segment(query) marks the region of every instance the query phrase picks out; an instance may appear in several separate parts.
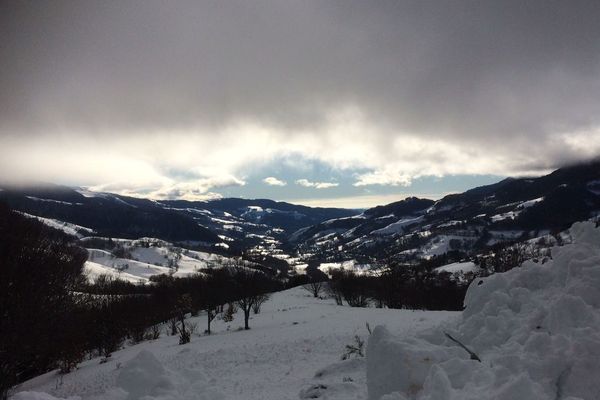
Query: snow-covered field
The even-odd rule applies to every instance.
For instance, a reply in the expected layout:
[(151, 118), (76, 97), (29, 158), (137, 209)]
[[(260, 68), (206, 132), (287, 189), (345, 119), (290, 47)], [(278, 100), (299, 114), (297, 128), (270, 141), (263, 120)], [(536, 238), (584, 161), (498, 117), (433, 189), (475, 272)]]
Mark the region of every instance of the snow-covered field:
[[(158, 340), (142, 343), (114, 353), (110, 361), (101, 365), (98, 358), (82, 363), (79, 369), (62, 377), (52, 372), (25, 383), (17, 390), (25, 393), (15, 394), (14, 400), (64, 398), (77, 396), (83, 399), (211, 399), (269, 400), (298, 399), (301, 392), (306, 399), (319, 393), (322, 398), (333, 399), (367, 398), (365, 358), (340, 361), (346, 344), (352, 344), (356, 334), (366, 341), (368, 334), (366, 323), (373, 327), (384, 323), (391, 331), (410, 337), (418, 331), (458, 317), (458, 313), (444, 312), (431, 312), (336, 306), (333, 301), (316, 299), (300, 287), (277, 293), (264, 305), (261, 313), (252, 317), (249, 331), (238, 331), (243, 324), (243, 316), (239, 310), (233, 323), (214, 320), (212, 336), (202, 335), (206, 322), (204, 315), (187, 321), (198, 324), (197, 331), (188, 345), (178, 346), (178, 337), (162, 335)], [(51, 394), (46, 396), (32, 391)]]
[[(109, 251), (100, 249), (88, 248), (88, 259), (83, 268), (89, 280), (94, 280), (101, 275), (107, 275), (134, 283), (147, 283), (151, 276), (163, 274), (172, 275), (176, 277), (183, 277), (196, 274), (210, 268), (217, 267), (230, 260), (220, 255), (175, 247), (171, 243), (153, 238), (143, 238), (138, 240), (118, 239), (113, 239), (127, 250), (127, 258), (121, 258), (117, 257)], [(153, 243), (145, 248), (144, 243)]]
[(452, 274), (457, 273), (465, 273), (476, 272), (478, 268), (474, 262), (469, 261), (467, 262), (458, 262), (445, 265), (434, 269), (435, 272), (447, 272)]
[(358, 275), (367, 275), (374, 272), (372, 264), (362, 264), (357, 262), (357, 261), (353, 259), (348, 261), (336, 262), (331, 262), (321, 263), (318, 269), (320, 270), (329, 276), (331, 276), (331, 271), (338, 270), (351, 271)]

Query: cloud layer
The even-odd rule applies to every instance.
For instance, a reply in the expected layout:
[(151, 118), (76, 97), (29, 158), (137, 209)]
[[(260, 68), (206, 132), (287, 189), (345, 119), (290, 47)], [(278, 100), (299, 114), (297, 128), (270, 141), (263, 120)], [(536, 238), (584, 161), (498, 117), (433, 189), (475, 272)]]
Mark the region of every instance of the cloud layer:
[(286, 186), (287, 183), (274, 177), (268, 177), (263, 179), (263, 182), (271, 186)]
[[(391, 185), (406, 186), (418, 176), (456, 174), (536, 174), (561, 164), (600, 155), (600, 2), (508, 1), (395, 1), (211, 2), (181, 1), (175, 5), (161, 1), (135, 2), (5, 2), (0, 5), (0, 150), (0, 178), (6, 180), (40, 179), (117, 188), (133, 193), (148, 193), (158, 197), (211, 197), (216, 188), (242, 184), (251, 169), (285, 157), (317, 160), (355, 175), (355, 186)], [(327, 183), (306, 181), (314, 188)]]
[(296, 180), (296, 184), (297, 184), (304, 187), (320, 189), (325, 189), (329, 188), (336, 187), (340, 184), (333, 182), (313, 182), (306, 179), (298, 179), (300, 180)]

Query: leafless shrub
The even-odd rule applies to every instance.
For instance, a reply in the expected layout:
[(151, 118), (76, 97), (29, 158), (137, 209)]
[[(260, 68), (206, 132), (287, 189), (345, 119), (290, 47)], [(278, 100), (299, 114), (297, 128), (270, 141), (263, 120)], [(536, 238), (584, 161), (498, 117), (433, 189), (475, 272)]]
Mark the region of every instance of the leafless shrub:
[(307, 291), (313, 295), (313, 297), (318, 298), (324, 290), (327, 282), (321, 281), (317, 282), (311, 282), (302, 286)]
[(345, 351), (342, 356), (342, 360), (346, 360), (353, 356), (360, 357), (364, 357), (364, 341), (356, 334), (354, 338), (354, 343), (348, 344), (345, 347)]

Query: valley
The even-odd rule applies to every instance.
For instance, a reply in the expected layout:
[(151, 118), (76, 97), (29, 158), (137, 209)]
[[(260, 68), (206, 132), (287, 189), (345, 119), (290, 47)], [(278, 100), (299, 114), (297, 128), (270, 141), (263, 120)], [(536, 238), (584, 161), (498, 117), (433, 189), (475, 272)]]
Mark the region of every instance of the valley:
[[(119, 257), (106, 248), (107, 253), (92, 251), (86, 267), (91, 274), (108, 273), (132, 281), (146, 281), (152, 275), (163, 274), (188, 275), (231, 258), (242, 258), (250, 263), (259, 264), (283, 278), (306, 273), (328, 274), (331, 269), (344, 269), (362, 273), (375, 274), (387, 263), (418, 265), (426, 263), (431, 269), (458, 262), (480, 262), (481, 258), (517, 243), (527, 243), (542, 252), (563, 238), (559, 235), (575, 221), (597, 219), (600, 214), (600, 162), (592, 162), (560, 169), (546, 176), (535, 178), (511, 178), (492, 185), (472, 189), (460, 194), (453, 194), (436, 201), (410, 197), (401, 201), (364, 210), (313, 208), (268, 200), (222, 199), (202, 202), (148, 200), (51, 185), (38, 187), (4, 188), (0, 193), (0, 199), (18, 210), (79, 239), (85, 248), (94, 249), (94, 238), (116, 241), (133, 250), (133, 256)], [(140, 245), (153, 243), (146, 256), (140, 253)]]

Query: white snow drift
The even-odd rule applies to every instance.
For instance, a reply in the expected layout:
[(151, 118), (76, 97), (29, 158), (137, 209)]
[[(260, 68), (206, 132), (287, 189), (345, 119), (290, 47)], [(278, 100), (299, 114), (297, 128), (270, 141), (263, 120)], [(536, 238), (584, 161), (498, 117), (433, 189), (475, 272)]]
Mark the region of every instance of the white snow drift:
[(466, 308), (459, 320), (445, 328), (449, 334), (463, 343), (478, 355), (482, 362), (471, 360), (468, 353), (446, 337), (443, 328), (437, 328), (411, 338), (393, 336), (385, 327), (377, 327), (370, 338), (368, 346), (367, 373), (369, 400), (471, 400), (489, 399), (506, 400), (521, 399), (534, 400), (575, 399), (594, 400), (600, 398), (600, 296), (600, 230), (591, 222), (575, 223), (571, 229), (574, 243), (552, 249), (552, 260), (544, 264), (527, 262), (520, 268), (474, 281), (469, 288), (465, 301)]

